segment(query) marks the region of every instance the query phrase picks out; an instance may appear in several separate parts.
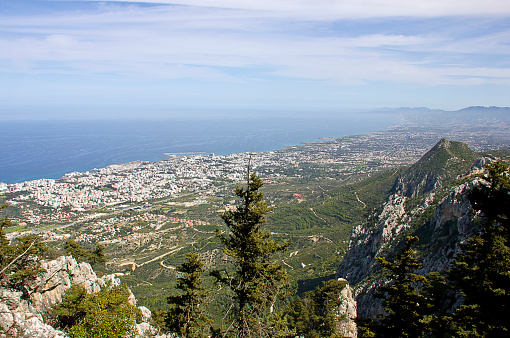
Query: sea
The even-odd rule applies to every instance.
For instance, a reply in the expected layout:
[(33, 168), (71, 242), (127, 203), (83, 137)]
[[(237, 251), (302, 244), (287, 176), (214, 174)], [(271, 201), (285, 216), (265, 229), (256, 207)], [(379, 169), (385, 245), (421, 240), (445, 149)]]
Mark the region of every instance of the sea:
[(59, 178), (69, 172), (84, 172), (114, 164), (125, 163), (133, 161), (157, 161), (167, 159), (167, 153), (184, 154), (197, 153), (223, 155), (244, 152), (258, 152), (276, 150), (306, 142), (318, 142), (324, 137), (339, 137), (383, 130), (387, 127), (398, 123), (398, 116), (389, 113), (373, 112), (374, 113), (338, 114), (332, 116), (284, 117), (240, 118), (193, 119), (129, 120), (87, 120), (5, 121), (0, 122), (0, 181), (9, 184), (44, 178)]

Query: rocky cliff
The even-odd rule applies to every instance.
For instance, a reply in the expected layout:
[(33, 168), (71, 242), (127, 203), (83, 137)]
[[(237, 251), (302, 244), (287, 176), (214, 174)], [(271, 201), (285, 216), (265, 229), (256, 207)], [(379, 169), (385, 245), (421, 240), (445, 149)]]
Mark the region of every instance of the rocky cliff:
[(418, 248), (421, 255), (422, 270), (418, 272), (424, 274), (429, 272), (446, 270), (459, 249), (458, 244), (473, 234), (477, 226), (475, 215), (467, 198), (467, 193), (478, 182), (475, 174), (481, 170), (487, 159), (476, 159), (477, 155), (464, 144), (443, 139), (419, 161), (395, 180), (393, 193), (381, 207), (373, 212), (365, 222), (355, 227), (352, 231), (348, 250), (344, 259), (337, 269), (337, 277), (346, 278), (354, 288), (358, 309), (358, 315), (362, 317), (372, 317), (382, 311), (380, 300), (374, 298), (375, 289), (386, 281), (381, 276), (381, 268), (375, 257), (384, 256), (391, 260), (393, 254), (404, 241), (406, 236), (412, 235), (420, 237)]
[[(82, 285), (90, 293), (95, 293), (99, 291), (109, 283), (116, 285), (120, 284), (120, 280), (113, 275), (108, 275), (98, 278), (89, 263), (77, 263), (75, 259), (69, 256), (61, 256), (54, 260), (43, 261), (41, 267), (47, 271), (36, 279), (25, 284), (24, 289), (20, 291), (0, 288), (0, 338), (9, 337), (44, 338), (62, 338), (66, 337), (65, 333), (56, 329), (45, 323), (48, 312), (51, 306), (60, 302), (65, 291), (73, 285)], [(151, 313), (146, 307), (139, 307), (143, 317), (143, 322), (137, 324), (138, 337), (156, 336), (157, 330), (149, 324), (151, 317)], [(132, 293), (129, 298), (131, 305), (136, 305), (136, 299)], [(163, 338), (166, 336), (157, 336)]]
[[(356, 302), (354, 298), (354, 293), (352, 288), (347, 284), (342, 290), (339, 295), (340, 303), (337, 314), (339, 318), (338, 325), (337, 323), (336, 333), (344, 337), (357, 338), (358, 334), (357, 326), (354, 320), (356, 319), (357, 315), (357, 306)], [(346, 280), (342, 279), (338, 279), (341, 280)]]

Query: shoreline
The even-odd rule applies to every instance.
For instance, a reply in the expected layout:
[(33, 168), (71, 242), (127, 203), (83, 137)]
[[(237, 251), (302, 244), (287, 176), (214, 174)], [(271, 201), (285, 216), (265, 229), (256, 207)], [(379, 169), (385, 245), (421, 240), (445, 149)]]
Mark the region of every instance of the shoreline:
[[(113, 163), (100, 167), (89, 168), (84, 170), (75, 170), (66, 172), (57, 177), (43, 177), (10, 183), (0, 181), (0, 196), (3, 194), (2, 187), (6, 187), (12, 185), (23, 184), (30, 182), (41, 180), (57, 180), (62, 179), (67, 175), (75, 173), (78, 174), (87, 174), (90, 172), (96, 172), (104, 168), (111, 166), (120, 166), (137, 162), (152, 162), (154, 163), (167, 160), (173, 158), (187, 156), (185, 155), (197, 156), (207, 154), (216, 154), (200, 151), (193, 152), (168, 152), (160, 153), (168, 158), (158, 159), (160, 160), (136, 160), (119, 163)], [(247, 153), (260, 153), (276, 151), (282, 151), (308, 144), (320, 143), (324, 143), (328, 141), (345, 138), (356, 137), (382, 132), (386, 132), (393, 126), (384, 126), (384, 130), (370, 131), (363, 133), (344, 135), (336, 137), (317, 137), (317, 141), (304, 141), (296, 143), (292, 145), (284, 145), (277, 149), (254, 151), (235, 152), (227, 153), (222, 153), (214, 156), (226, 156)]]
[[(255, 152), (276, 151), (298, 146), (308, 143), (318, 143), (327, 140), (324, 135), (340, 135), (337, 137), (331, 136), (327, 139), (333, 139), (370, 133), (374, 130), (387, 130), (388, 126), (395, 125), (395, 117), (377, 121), (368, 126), (361, 122), (361, 118), (347, 119), (348, 124), (333, 124), (329, 121), (320, 121), (308, 129), (309, 124), (289, 120), (289, 125), (277, 125), (267, 124), (244, 133), (240, 132), (230, 133), (230, 130), (236, 130), (236, 123), (225, 126), (227, 122), (212, 126), (202, 124), (181, 126), (185, 129), (168, 138), (168, 132), (160, 133), (165, 128), (180, 128), (180, 124), (164, 126), (148, 123), (144, 125), (129, 126), (133, 128), (144, 128), (141, 133), (113, 138), (104, 137), (100, 132), (108, 127), (100, 124), (101, 130), (85, 130), (84, 136), (80, 133), (76, 135), (59, 134), (55, 136), (51, 135), (44, 142), (28, 148), (19, 149), (25, 140), (37, 137), (41, 130), (34, 129), (32, 134), (22, 135), (18, 138), (10, 138), (11, 142), (4, 147), (6, 162), (14, 164), (4, 166), (4, 172), (0, 174), (0, 185), (9, 185), (45, 179), (58, 180), (70, 173), (86, 173), (115, 164), (119, 165), (135, 161), (143, 161), (156, 162), (179, 156), (212, 154), (223, 156), (246, 152)], [(69, 145), (63, 142), (63, 136), (70, 137), (73, 142)], [(178, 149), (197, 148), (207, 151), (187, 151)], [(215, 132), (201, 134), (206, 127)], [(92, 148), (88, 146), (92, 141), (100, 145)], [(146, 132), (150, 128), (156, 128), (154, 132)], [(127, 132), (118, 127), (116, 132)], [(170, 151), (164, 151), (167, 145)], [(44, 153), (50, 156), (38, 156)], [(36, 143), (30, 141), (29, 146)], [(17, 149), (15, 153), (11, 148)]]

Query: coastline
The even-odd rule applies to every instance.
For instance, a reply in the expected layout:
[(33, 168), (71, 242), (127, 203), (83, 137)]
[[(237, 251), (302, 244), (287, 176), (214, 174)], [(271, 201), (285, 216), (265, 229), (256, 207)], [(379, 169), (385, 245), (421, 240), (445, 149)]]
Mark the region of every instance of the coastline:
[[(395, 122), (396, 116), (389, 114), (374, 121), (366, 122), (363, 116), (328, 119), (308, 119), (296, 120), (279, 118), (262, 120), (251, 119), (183, 122), (167, 121), (160, 122), (148, 121), (106, 121), (70, 122), (55, 121), (42, 124), (32, 121), (20, 122), (11, 126), (0, 125), (0, 141), (3, 145), (0, 154), (4, 160), (0, 164), (0, 182), (7, 184), (21, 183), (41, 179), (58, 179), (69, 173), (91, 171), (96, 168), (104, 168), (110, 165), (141, 161), (157, 162), (168, 158), (168, 154), (180, 156), (187, 154), (207, 154), (226, 155), (247, 152), (273, 151), (310, 142), (319, 142), (324, 135), (339, 135), (338, 137), (363, 134), (373, 130), (382, 130)], [(246, 131), (246, 124), (251, 127)]]

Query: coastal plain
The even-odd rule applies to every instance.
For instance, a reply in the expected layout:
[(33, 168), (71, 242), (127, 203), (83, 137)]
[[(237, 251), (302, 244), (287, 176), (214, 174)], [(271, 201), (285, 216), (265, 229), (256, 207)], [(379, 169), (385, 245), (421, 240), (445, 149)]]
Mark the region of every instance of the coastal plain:
[(221, 156), (198, 154), (171, 154), (168, 159), (156, 162), (139, 161), (113, 165), (82, 173), (69, 173), (59, 179), (43, 179), (11, 184), (0, 183), (1, 202), (10, 204), (7, 212), (14, 226), (9, 229), (9, 238), (36, 232), (57, 252), (61, 251), (65, 240), (71, 238), (87, 248), (99, 244), (105, 245), (108, 260), (105, 266), (94, 267), (100, 273), (116, 273), (133, 291), (142, 304), (154, 309), (165, 309), (166, 297), (171, 293), (178, 273), (176, 269), (187, 252), (197, 252), (207, 269), (226, 267), (228, 263), (215, 234), (226, 230), (220, 214), (237, 205), (233, 189), (246, 181), (247, 165), (265, 181), (263, 192), (272, 210), (267, 216), (266, 226), (275, 236), (292, 243), (287, 251), (277, 258), (286, 266), (293, 277), (293, 284), (299, 292), (308, 290), (333, 274), (347, 249), (350, 231), (379, 201), (391, 178), (402, 168), (415, 162), (441, 138), (464, 142), (477, 152), (487, 152), (510, 147), (509, 123), (491, 117), (453, 118), (440, 115), (425, 121), (407, 114), (400, 125), (362, 135), (339, 137), (326, 136), (323, 141), (290, 146), (283, 149), (256, 153), (240, 153)]

